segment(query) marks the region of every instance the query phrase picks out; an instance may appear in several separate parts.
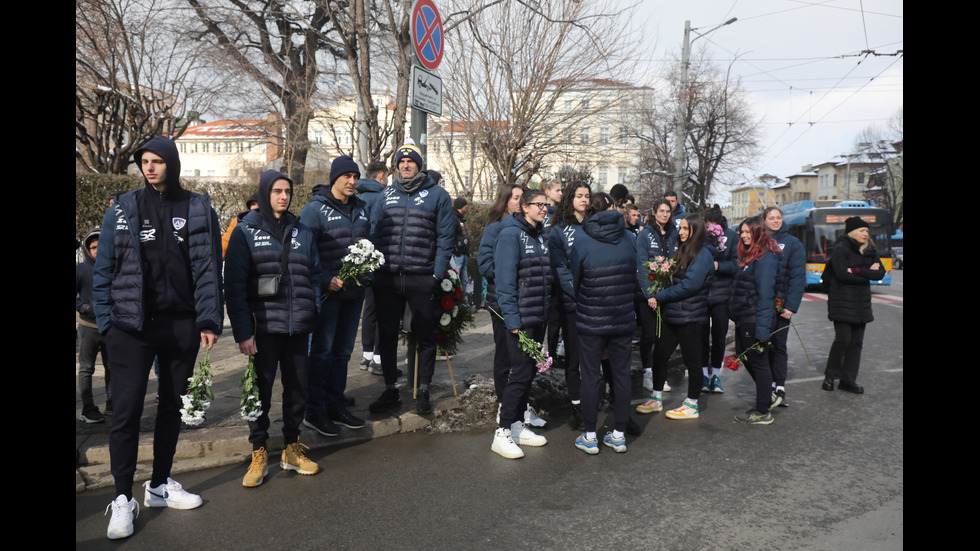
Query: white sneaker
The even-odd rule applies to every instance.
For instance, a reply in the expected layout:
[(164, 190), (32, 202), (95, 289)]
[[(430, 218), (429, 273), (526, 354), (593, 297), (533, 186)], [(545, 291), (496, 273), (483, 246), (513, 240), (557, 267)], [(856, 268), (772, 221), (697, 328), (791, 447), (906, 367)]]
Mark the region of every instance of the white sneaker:
[(534, 409), (529, 403), (524, 416), (524, 423), (536, 427), (544, 427), (547, 423), (547, 421), (539, 417)]
[(536, 434), (530, 429), (525, 426), (525, 424), (519, 421), (511, 424), (511, 437), (513, 441), (519, 445), (525, 445), (535, 447), (543, 446), (547, 444), (547, 440), (544, 436)]
[(138, 518), (139, 510), (138, 502), (134, 498), (127, 501), (124, 495), (120, 494), (106, 508), (106, 514), (108, 514), (109, 508), (113, 508), (107, 532), (108, 539), (120, 539), (128, 537), (132, 535), (134, 530), (133, 525), (134, 516)]
[(150, 488), (150, 480), (144, 483), (145, 492), (144, 507), (166, 507), (183, 510), (198, 508), (203, 502), (200, 496), (183, 490), (181, 484), (168, 477), (167, 483), (154, 488)]
[(491, 450), (504, 458), (513, 459), (523, 458), (524, 454), (520, 447), (514, 441), (511, 436), (511, 430), (500, 428), (498, 427), (495, 432)]
[(669, 384), (665, 381), (664, 383), (663, 392), (670, 392), (672, 389)]
[(652, 371), (644, 371), (643, 378), (642, 387), (646, 390), (650, 392), (654, 390), (653, 386)]

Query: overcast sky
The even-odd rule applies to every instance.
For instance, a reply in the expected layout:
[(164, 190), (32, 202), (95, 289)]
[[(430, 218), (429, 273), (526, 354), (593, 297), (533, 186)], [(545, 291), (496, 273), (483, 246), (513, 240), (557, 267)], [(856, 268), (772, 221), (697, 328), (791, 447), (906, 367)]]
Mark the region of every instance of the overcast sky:
[(804, 164), (835, 160), (835, 156), (852, 151), (856, 135), (865, 127), (876, 124), (886, 127), (890, 118), (903, 106), (903, 60), (901, 56), (857, 56), (862, 50), (873, 50), (880, 54), (891, 54), (903, 49), (903, 0), (835, 0), (823, 1), (775, 0), (641, 0), (638, 21), (646, 21), (643, 28), (652, 50), (644, 56), (652, 67), (662, 67), (671, 51), (680, 55), (685, 19), (702, 32), (736, 16), (738, 20), (694, 41), (692, 51), (706, 45), (709, 58), (726, 68), (732, 62), (732, 74), (740, 76), (751, 97), (756, 116), (762, 121), (762, 152), (755, 166), (746, 169), (747, 178), (767, 173), (782, 177), (797, 173)]

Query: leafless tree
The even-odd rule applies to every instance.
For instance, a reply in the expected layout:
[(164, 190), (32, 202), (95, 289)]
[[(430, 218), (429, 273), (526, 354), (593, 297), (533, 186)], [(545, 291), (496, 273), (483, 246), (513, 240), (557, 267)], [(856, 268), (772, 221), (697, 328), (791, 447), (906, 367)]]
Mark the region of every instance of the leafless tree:
[[(605, 13), (593, 2), (501, 0), (476, 12), (478, 3), (461, 0), (455, 4), (460, 11), (469, 10), (469, 16), (448, 35), (460, 47), (452, 48), (442, 62), (450, 76), (444, 83), (444, 97), (453, 119), (467, 122), (465, 127), (492, 167), (497, 184), (513, 182), (526, 183), (546, 163), (565, 164), (559, 153), (568, 151), (589, 152), (592, 144), (568, 143), (569, 135), (579, 136), (576, 126), (580, 121), (616, 107), (620, 90), (628, 86), (617, 80), (627, 66), (635, 41), (631, 41), (624, 13)], [(575, 108), (566, 108), (563, 101), (575, 97)], [(603, 101), (589, 101), (602, 95)]]
[(864, 192), (866, 198), (873, 200), (879, 205), (891, 210), (896, 228), (904, 222), (904, 158), (903, 109), (899, 109), (889, 122), (886, 130), (877, 125), (871, 125), (862, 130), (855, 139), (857, 166), (864, 165), (869, 175)]
[(645, 118), (645, 127), (637, 130), (637, 136), (646, 144), (643, 163), (646, 171), (653, 174), (652, 185), (671, 189), (668, 180), (674, 170), (672, 161), (676, 114), (678, 109), (685, 109), (688, 133), (685, 143), (686, 177), (682, 193), (692, 209), (701, 210), (712, 203), (711, 196), (716, 184), (733, 185), (743, 178), (741, 170), (748, 166), (757, 153), (759, 133), (759, 122), (753, 115), (747, 94), (738, 79), (732, 79), (729, 73), (707, 61), (702, 53), (698, 60), (691, 63), (688, 90), (684, 94), (679, 88), (679, 64), (674, 64), (662, 81), (667, 85), (659, 90), (652, 107)]
[(202, 59), (195, 45), (180, 40), (177, 32), (171, 27), (166, 5), (155, 0), (76, 0), (76, 165), (78, 169), (94, 172), (120, 174), (125, 172), (135, 149), (149, 138), (162, 135), (176, 137), (188, 126), (184, 116), (188, 109), (206, 110), (220, 90), (220, 83), (202, 66)]

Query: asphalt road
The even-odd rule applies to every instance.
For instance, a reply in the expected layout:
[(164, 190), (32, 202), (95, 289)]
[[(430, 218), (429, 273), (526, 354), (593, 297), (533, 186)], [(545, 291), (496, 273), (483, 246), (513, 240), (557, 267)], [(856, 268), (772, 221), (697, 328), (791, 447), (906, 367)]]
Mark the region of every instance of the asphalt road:
[[(104, 538), (108, 517), (102, 516), (112, 491), (93, 491), (76, 494), (76, 548), (203, 549), (503, 549), (763, 549), (890, 550), (903, 548), (903, 271), (896, 271), (892, 288), (875, 289), (875, 322), (868, 326), (859, 381), (866, 389), (865, 395), (821, 391), (822, 372), (833, 336), (822, 295), (812, 293), (795, 319), (810, 360), (809, 364), (797, 337), (790, 336), (790, 380), (787, 385), (788, 408), (777, 408), (775, 424), (764, 428), (733, 423), (733, 415), (751, 407), (754, 390), (745, 370), (725, 373), (726, 394), (703, 397), (700, 420), (670, 421), (661, 414), (635, 417), (645, 430), (641, 436), (628, 438), (629, 452), (619, 455), (604, 447), (598, 456), (588, 456), (572, 447), (576, 434), (559, 418), (543, 431), (550, 443), (542, 448), (525, 448), (525, 459), (508, 461), (490, 452), (492, 428), (458, 434), (406, 434), (311, 453), (323, 470), (311, 478), (274, 469), (264, 485), (253, 490), (240, 487), (246, 464), (181, 475), (180, 482), (204, 497), (205, 505), (194, 511), (142, 509), (132, 538), (114, 543)], [(675, 390), (665, 401), (668, 408), (677, 407), (684, 397)]]

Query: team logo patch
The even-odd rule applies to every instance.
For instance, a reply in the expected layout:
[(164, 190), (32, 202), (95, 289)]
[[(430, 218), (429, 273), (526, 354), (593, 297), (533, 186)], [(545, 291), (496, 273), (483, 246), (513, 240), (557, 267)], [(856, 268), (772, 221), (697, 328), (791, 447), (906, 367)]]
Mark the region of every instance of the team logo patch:
[(186, 224), (186, 219), (177, 217), (174, 217), (172, 220), (173, 226), (175, 230), (179, 230), (183, 228)]
[(778, 246), (780, 250), (784, 250), (785, 244), (781, 243), (779, 243)]
[(292, 230), (291, 237), (295, 238), (298, 234), (298, 228), (293, 228)]
[(425, 197), (428, 195), (428, 191), (426, 190), (421, 190), (419, 193), (420, 196), (424, 198)]

